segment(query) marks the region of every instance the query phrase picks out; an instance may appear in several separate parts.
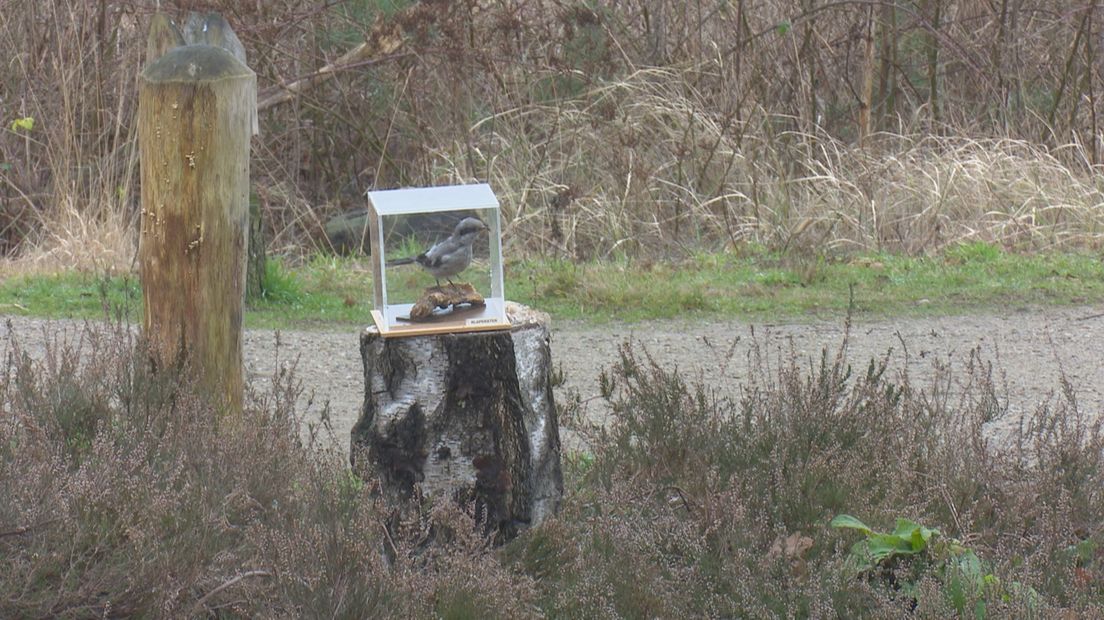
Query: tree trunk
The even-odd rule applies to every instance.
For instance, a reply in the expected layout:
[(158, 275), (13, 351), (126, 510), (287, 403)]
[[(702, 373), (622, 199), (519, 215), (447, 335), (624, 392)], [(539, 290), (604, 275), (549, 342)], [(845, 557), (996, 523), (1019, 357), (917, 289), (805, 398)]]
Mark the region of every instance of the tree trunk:
[[(883, 3), (881, 10), (881, 20), (880, 24), (881, 40), (881, 51), (879, 81), (879, 119), (883, 120), (896, 114), (897, 66), (898, 33), (895, 1)], [(884, 123), (879, 121), (878, 128), (884, 128)]]
[(926, 0), (923, 4), (924, 16), (930, 20), (926, 41), (928, 84), (929, 85), (928, 100), (933, 133), (942, 133), (941, 124), (943, 120), (939, 90), (940, 73), (939, 58), (941, 43), (938, 36), (941, 29), (943, 0)]
[(249, 210), (249, 224), (246, 293), (247, 300), (256, 301), (263, 299), (267, 287), (266, 278), (266, 266), (267, 258), (262, 204), (259, 199), (250, 199)]
[(864, 27), (864, 60), (861, 78), (861, 89), (860, 93), (858, 130), (860, 147), (865, 147), (872, 128), (871, 116), (873, 103), (873, 90), (875, 70), (875, 26), (874, 7), (869, 7), (867, 13), (867, 20)]
[(385, 496), (397, 501), (442, 497), (473, 507), (477, 516), (501, 541), (513, 537), (519, 530), (541, 522), (556, 511), (562, 494), (558, 424), (551, 387), (551, 359), (547, 315), (511, 303), (507, 309), (512, 325), (511, 330), (384, 339), (373, 327), (360, 336), (365, 375), (365, 399), (362, 415), (352, 432), (351, 456), (355, 473), (368, 481), (378, 482)]

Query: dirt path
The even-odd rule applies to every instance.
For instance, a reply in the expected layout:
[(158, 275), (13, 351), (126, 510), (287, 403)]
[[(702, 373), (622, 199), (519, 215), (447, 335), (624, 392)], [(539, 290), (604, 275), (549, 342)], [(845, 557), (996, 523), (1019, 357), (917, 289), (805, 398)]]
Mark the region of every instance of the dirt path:
[[(908, 368), (914, 381), (930, 377), (935, 359), (961, 367), (974, 347), (1005, 376), (1011, 412), (1028, 412), (1058, 388), (1062, 372), (1073, 384), (1083, 410), (1094, 413), (1104, 411), (1104, 317), (1093, 307), (1066, 308), (1024, 309), (949, 317), (856, 321), (851, 332), (848, 357), (857, 367), (894, 349), (893, 362), (898, 369), (905, 364), (904, 347), (908, 350)], [(801, 359), (816, 360), (822, 347), (838, 348), (843, 336), (843, 320), (806, 323), (751, 324), (740, 322), (648, 322), (631, 325), (597, 325), (568, 321), (553, 323), (553, 360), (565, 370), (566, 382), (556, 396), (575, 390), (588, 402), (588, 415), (599, 419), (604, 413), (597, 396), (599, 371), (616, 361), (618, 346), (629, 338), (646, 348), (662, 365), (676, 366), (690, 378), (700, 378), (723, 390), (737, 390), (748, 374), (747, 354), (753, 338), (773, 351), (794, 349)], [(328, 404), (337, 442), (345, 446), (363, 400), (363, 382), (357, 329), (344, 328), (331, 331), (284, 331), (278, 335), (271, 331), (247, 331), (244, 350), (248, 378), (263, 389), (279, 364), (297, 363), (297, 374), (307, 390), (302, 401), (307, 420), (317, 421)], [(3, 329), (0, 339), (5, 346), (14, 333), (31, 352), (41, 351), (45, 332), (76, 334), (82, 323), (10, 317), (11, 330)], [(565, 442), (572, 445), (570, 433), (566, 433)]]

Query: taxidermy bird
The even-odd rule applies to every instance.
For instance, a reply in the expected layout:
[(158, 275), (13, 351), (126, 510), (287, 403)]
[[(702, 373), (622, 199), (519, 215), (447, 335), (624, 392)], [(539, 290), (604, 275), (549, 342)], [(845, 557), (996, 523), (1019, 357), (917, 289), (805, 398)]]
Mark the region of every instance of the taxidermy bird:
[(440, 288), (440, 279), (446, 279), (450, 285), (455, 286), (450, 279), (465, 270), (472, 262), (472, 246), (479, 233), (489, 229), (482, 221), (474, 217), (466, 217), (457, 224), (452, 234), (444, 240), (435, 244), (429, 249), (414, 257), (397, 259), (387, 262), (387, 267), (416, 263), (433, 276)]

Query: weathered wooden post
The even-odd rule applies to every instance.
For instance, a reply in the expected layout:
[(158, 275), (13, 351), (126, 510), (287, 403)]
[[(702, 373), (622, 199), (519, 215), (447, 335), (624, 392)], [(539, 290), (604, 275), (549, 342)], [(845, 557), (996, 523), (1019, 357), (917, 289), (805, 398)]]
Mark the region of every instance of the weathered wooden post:
[(141, 231), (139, 257), (144, 303), (143, 329), (161, 363), (169, 364), (183, 356), (198, 370), (209, 393), (233, 411), (240, 411), (243, 394), (241, 334), (248, 238), (250, 139), (256, 124), (256, 75), (244, 64), (244, 53), (234, 33), (222, 18), (213, 14), (203, 17), (193, 14), (183, 32), (162, 15), (154, 16), (149, 39), (147, 64), (139, 79), (139, 144), (141, 164)]

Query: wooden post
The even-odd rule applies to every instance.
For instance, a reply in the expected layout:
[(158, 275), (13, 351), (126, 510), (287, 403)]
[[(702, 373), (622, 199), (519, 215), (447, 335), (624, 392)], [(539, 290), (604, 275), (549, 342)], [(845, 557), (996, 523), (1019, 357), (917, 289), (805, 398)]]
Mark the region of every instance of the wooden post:
[[(256, 75), (232, 52), (208, 38), (203, 44), (172, 47), (172, 41), (188, 40), (162, 18), (155, 18), (148, 53), (165, 52), (146, 66), (139, 79), (139, 136), (142, 210), (139, 262), (145, 307), (143, 329), (162, 365), (173, 363), (183, 356), (198, 372), (209, 393), (233, 412), (240, 411), (243, 394), (241, 336), (249, 210), (249, 154), (256, 114)], [(209, 16), (210, 28), (200, 30), (207, 37), (212, 31), (233, 44), (237, 39), (221, 17)]]

